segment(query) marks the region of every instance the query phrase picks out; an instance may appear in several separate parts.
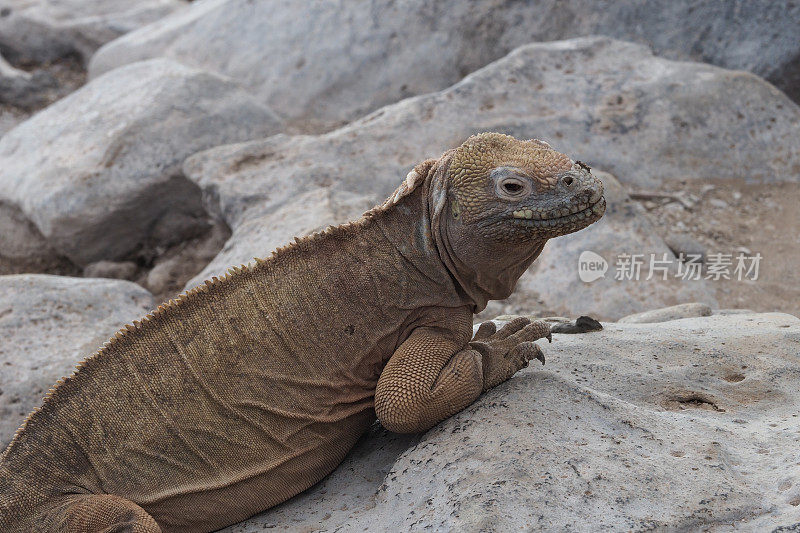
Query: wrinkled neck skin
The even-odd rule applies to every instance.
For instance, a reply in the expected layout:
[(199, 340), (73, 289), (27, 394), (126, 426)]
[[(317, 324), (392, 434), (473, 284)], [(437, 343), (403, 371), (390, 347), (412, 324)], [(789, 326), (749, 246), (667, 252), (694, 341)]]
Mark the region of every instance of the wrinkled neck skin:
[(490, 300), (500, 300), (509, 297), (513, 292), (518, 280), (540, 254), (547, 239), (527, 243), (523, 245), (498, 243), (482, 237), (453, 216), (448, 199), (448, 187), (447, 173), (452, 155), (441, 158), (431, 171), (426, 182), (428, 208), (431, 224), (431, 234), (442, 261), (463, 292), (474, 304), (473, 313), (481, 312)]

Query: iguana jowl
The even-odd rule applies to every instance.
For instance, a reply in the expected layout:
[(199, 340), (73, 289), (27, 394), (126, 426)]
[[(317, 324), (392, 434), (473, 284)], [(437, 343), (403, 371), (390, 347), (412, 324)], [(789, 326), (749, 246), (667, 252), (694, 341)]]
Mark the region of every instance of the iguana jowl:
[(497, 331), (487, 322), (472, 339), (472, 315), (492, 299), (506, 298), (549, 238), (576, 231), (601, 218), (605, 208), (602, 185), (587, 169), (540, 141), (520, 141), (505, 135), (490, 133), (474, 136), (440, 158), (420, 163), (385, 203), (367, 212), (360, 220), (300, 239), (252, 266), (233, 269), (229, 275), (196, 288), (123, 330), (48, 394), (42, 406), (30, 415), (0, 459), (0, 531), (211, 531), (242, 520), (309, 488), (334, 469), (377, 416), (386, 428), (400, 432), (422, 432), (470, 404), (484, 391), (506, 380), (534, 358), (543, 358), (534, 340), (550, 335), (546, 324), (519, 319)]

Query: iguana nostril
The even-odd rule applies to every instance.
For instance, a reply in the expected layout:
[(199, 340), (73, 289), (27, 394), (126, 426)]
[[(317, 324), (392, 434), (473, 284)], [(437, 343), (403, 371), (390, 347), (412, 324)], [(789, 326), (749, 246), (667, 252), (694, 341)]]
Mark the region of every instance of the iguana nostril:
[(573, 183), (573, 177), (569, 176), (564, 176), (562, 179), (562, 183), (567, 186), (571, 186)]

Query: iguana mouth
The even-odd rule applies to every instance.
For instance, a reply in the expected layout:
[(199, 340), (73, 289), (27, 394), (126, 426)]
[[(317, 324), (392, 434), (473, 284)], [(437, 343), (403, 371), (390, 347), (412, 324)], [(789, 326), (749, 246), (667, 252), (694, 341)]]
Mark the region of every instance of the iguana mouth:
[(598, 200), (582, 208), (579, 204), (573, 208), (564, 207), (559, 210), (546, 212), (532, 209), (525, 209), (514, 211), (512, 214), (514, 222), (520, 223), (526, 226), (553, 227), (559, 226), (576, 222), (584, 222), (596, 220), (604, 213), (606, 205), (605, 198), (601, 196)]

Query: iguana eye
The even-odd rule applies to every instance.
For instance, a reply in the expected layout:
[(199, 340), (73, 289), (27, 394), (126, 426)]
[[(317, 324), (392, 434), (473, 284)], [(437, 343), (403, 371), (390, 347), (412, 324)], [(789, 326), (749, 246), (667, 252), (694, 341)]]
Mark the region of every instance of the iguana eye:
[(531, 187), (529, 181), (514, 175), (504, 176), (497, 181), (496, 188), (498, 195), (502, 198), (509, 200), (518, 200), (528, 195)]
[(491, 177), (494, 182), (497, 196), (506, 200), (518, 200), (530, 194), (532, 190), (532, 185), (530, 179), (523, 175), (520, 170), (510, 167), (500, 167), (492, 170)]

